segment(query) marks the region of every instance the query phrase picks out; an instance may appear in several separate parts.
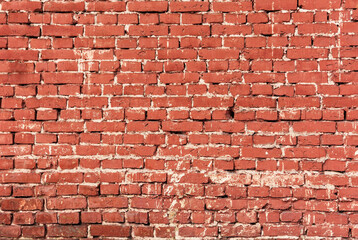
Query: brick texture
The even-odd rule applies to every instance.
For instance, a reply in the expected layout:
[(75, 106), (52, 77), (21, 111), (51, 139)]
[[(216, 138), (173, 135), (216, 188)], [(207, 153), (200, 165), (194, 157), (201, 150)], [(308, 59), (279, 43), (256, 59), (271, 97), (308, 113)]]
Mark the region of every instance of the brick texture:
[(358, 239), (358, 150), (358, 35), (358, 0), (352, 0), (129, 1), (21, 1), (4, 0), (0, 5), (0, 238), (82, 238), (225, 239), (229, 238), (296, 239)]

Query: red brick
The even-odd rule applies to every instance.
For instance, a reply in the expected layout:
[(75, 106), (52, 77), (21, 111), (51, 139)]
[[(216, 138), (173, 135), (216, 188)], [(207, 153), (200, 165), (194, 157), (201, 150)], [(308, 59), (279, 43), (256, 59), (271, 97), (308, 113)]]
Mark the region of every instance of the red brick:
[(16, 211), (23, 210), (27, 211), (32, 210), (42, 210), (43, 208), (43, 201), (39, 199), (22, 199), (18, 198), (16, 199), (4, 199), (1, 204), (1, 209), (4, 210), (18, 210)]
[(283, 226), (272, 225), (268, 226), (264, 226), (263, 230), (263, 234), (266, 236), (274, 236), (283, 235), (283, 234), (287, 236), (295, 236), (300, 235), (303, 229), (303, 226), (299, 226), (295, 225), (291, 226), (287, 225), (289, 226), (281, 225)]
[(91, 225), (90, 228), (90, 233), (92, 236), (109, 237), (129, 237), (131, 234), (131, 227), (127, 226), (123, 226), (107, 225)]
[(23, 226), (22, 233), (23, 237), (36, 238), (40, 237), (44, 237), (45, 235), (45, 227), (43, 226), (25, 226), (24, 228)]
[(311, 226), (307, 227), (307, 235), (310, 236), (330, 237), (348, 237), (349, 231), (349, 227), (347, 226), (335, 226), (328, 231), (328, 229), (327, 227), (318, 225), (319, 226)]
[(255, 3), (255, 10), (293, 10), (297, 8), (297, 1), (295, 0), (286, 0), (288, 1), (282, 0), (267, 1), (263, 0), (256, 0)]
[(129, 11), (144, 12), (163, 12), (167, 11), (168, 7), (168, 2), (163, 1), (160, 1), (156, 2), (143, 2), (145, 3), (137, 2), (129, 2), (128, 5), (128, 9)]
[(319, 1), (313, 1), (303, 0), (299, 0), (298, 2), (299, 6), (300, 6), (305, 9), (335, 9), (340, 8), (341, 2), (341, 0), (337, 0)]
[(216, 227), (205, 227), (207, 228), (201, 227), (182, 227), (180, 228), (179, 229), (179, 235), (183, 237), (200, 237), (209, 236), (214, 237), (218, 235), (218, 228)]
[(221, 229), (222, 236), (229, 237), (256, 237), (260, 236), (260, 226), (258, 225), (249, 225), (245, 224), (245, 225), (236, 226), (232, 226), (228, 225), (229, 226), (223, 226)]
[(59, 223), (62, 224), (78, 224), (79, 222), (79, 213), (77, 212), (73, 212), (71, 213), (60, 213), (59, 216)]
[(88, 199), (88, 207), (91, 208), (125, 208), (128, 206), (128, 202), (127, 198), (121, 197), (92, 197)]
[(119, 12), (125, 11), (126, 6), (125, 2), (90, 2), (87, 7), (86, 9), (89, 11), (98, 12), (106, 11)]
[(34, 26), (20, 25), (3, 25), (1, 26), (0, 27), (0, 36), (39, 36), (40, 32), (40, 31), (39, 27)]
[(61, 210), (68, 209), (82, 209), (86, 208), (87, 205), (86, 198), (78, 197), (74, 198), (52, 198), (48, 199), (47, 204), (47, 208), (50, 209), (57, 209)]
[(105, 26), (86, 26), (85, 29), (85, 35), (88, 36), (92, 37), (95, 36), (111, 36), (114, 34), (118, 36), (124, 35), (124, 27), (122, 26), (107, 26), (103, 25)]
[(210, 35), (210, 27), (208, 26), (204, 26), (195, 25), (191, 26), (171, 26), (170, 29), (171, 35), (176, 36), (194, 35), (195, 36), (206, 36)]
[(132, 235), (134, 236), (141, 237), (153, 237), (154, 235), (154, 227), (140, 226), (137, 226), (133, 227), (132, 231)]
[(83, 32), (83, 27), (75, 26), (53, 26), (47, 25), (49, 26), (43, 26), (43, 35), (48, 36), (77, 36), (82, 34)]
[(348, 8), (357, 8), (357, 1), (355, 0), (347, 0), (345, 4), (345, 7)]
[(54, 225), (48, 227), (47, 232), (48, 236), (53, 237), (86, 237), (87, 235), (87, 226), (80, 226), (82, 225), (76, 226), (68, 226)]
[(247, 11), (251, 11), (252, 9), (252, 3), (249, 1), (241, 1), (239, 2), (213, 2), (212, 8), (214, 11), (223, 12), (236, 12)]
[(0, 226), (0, 235), (1, 237), (12, 238), (16, 238), (20, 237), (21, 233), (21, 229), (20, 226)]
[(207, 2), (171, 2), (170, 5), (170, 11), (175, 12), (203, 12), (208, 10), (209, 8), (209, 3)]
[(16, 2), (6, 2), (2, 3), (2, 8), (3, 10), (16, 11), (22, 10), (27, 11), (33, 11), (40, 10), (42, 7), (42, 5), (40, 1), (18, 1)]

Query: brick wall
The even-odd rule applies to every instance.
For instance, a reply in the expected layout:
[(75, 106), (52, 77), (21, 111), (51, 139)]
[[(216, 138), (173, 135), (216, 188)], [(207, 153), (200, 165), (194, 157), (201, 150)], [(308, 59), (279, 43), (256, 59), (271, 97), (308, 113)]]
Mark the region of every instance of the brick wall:
[(167, 2), (111, 1), (1, 1), (0, 13), (0, 237), (83, 238), (97, 237), (196, 238), (265, 237), (275, 239), (279, 236), (302, 237), (358, 237), (358, 163), (356, 159), (358, 140), (358, 59), (358, 0), (240, 0), (236, 1)]

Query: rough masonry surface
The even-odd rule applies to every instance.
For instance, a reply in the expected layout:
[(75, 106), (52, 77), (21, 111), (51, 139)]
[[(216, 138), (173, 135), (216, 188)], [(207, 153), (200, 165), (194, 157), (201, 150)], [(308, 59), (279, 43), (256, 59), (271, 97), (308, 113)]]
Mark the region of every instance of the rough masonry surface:
[(0, 238), (114, 238), (225, 239), (229, 238), (302, 239), (358, 238), (358, 122), (358, 0), (268, 0), (204, 1), (7, 1), (0, 2)]

